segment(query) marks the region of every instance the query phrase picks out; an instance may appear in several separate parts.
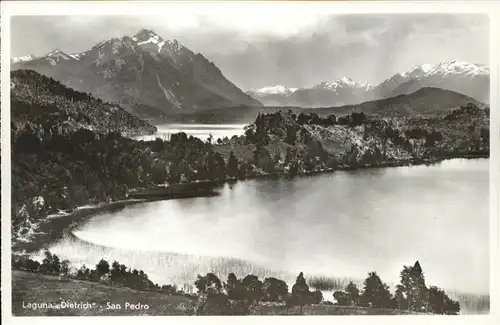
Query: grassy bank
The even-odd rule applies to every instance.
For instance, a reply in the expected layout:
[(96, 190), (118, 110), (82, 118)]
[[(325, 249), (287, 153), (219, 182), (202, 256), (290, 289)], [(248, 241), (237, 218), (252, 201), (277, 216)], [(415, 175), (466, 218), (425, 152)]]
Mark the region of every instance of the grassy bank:
[(258, 306), (252, 310), (252, 315), (305, 315), (309, 316), (316, 315), (419, 315), (419, 313), (392, 309), (376, 308), (353, 307), (349, 306), (341, 306), (320, 304), (316, 305), (309, 305), (303, 306), (302, 311), (299, 305), (289, 308), (285, 306)]
[[(192, 302), (192, 297), (168, 295), (160, 293), (140, 291), (121, 287), (115, 287), (93, 282), (77, 280), (62, 280), (57, 277), (28, 272), (12, 270), (12, 313), (16, 316), (112, 316), (122, 315), (126, 316), (143, 315), (186, 315), (186, 306)], [(62, 301), (81, 303), (89, 303), (93, 306), (89, 309), (77, 308), (50, 309), (44, 308), (35, 310), (25, 307), (30, 303), (51, 303), (55, 305), (60, 305)], [(125, 302), (135, 305), (139, 303), (143, 305), (148, 305), (148, 309), (137, 309), (125, 308)], [(108, 309), (108, 303), (123, 307), (120, 309)]]

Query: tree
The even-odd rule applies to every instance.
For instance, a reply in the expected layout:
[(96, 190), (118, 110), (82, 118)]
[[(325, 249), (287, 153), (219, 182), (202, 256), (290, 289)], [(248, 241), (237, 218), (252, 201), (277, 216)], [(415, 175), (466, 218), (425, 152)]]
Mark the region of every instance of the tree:
[(297, 123), (301, 125), (308, 124), (310, 119), (310, 116), (308, 114), (300, 113), (299, 114), (297, 118)]
[(40, 263), (27, 257), (23, 256), (14, 256), (13, 254), (12, 259), (12, 267), (22, 269), (33, 272), (38, 272), (40, 267)]
[[(233, 314), (229, 297), (222, 292), (222, 286), (218, 277), (213, 273), (207, 273), (206, 276), (202, 276), (198, 275), (195, 285), (200, 295), (198, 299), (198, 305), (196, 308), (196, 314), (201, 315), (229, 315)], [(229, 282), (237, 281), (236, 276), (230, 274), (228, 281)]]
[(364, 289), (361, 298), (362, 305), (369, 307), (378, 308), (390, 308), (391, 304), (392, 296), (387, 285), (383, 282), (375, 272), (370, 272), (364, 282)]
[(316, 291), (310, 292), (309, 301), (309, 303), (314, 304), (320, 304), (323, 300), (323, 296), (321, 291), (317, 290)]
[(111, 268), (110, 274), (111, 272), (111, 278), (114, 280), (121, 277), (122, 275), (120, 271), (120, 263), (117, 261), (113, 261)]
[(171, 294), (175, 294), (177, 291), (177, 287), (174, 285), (162, 285), (161, 290), (166, 293)]
[(347, 285), (345, 290), (349, 297), (350, 303), (355, 306), (358, 306), (360, 303), (360, 292), (356, 285), (351, 281), (348, 285)]
[(210, 152), (207, 157), (208, 171), (211, 178), (212, 179), (224, 179), (226, 174), (224, 161), (221, 155), (217, 152)]
[(288, 176), (293, 177), (297, 176), (299, 171), (299, 166), (297, 162), (290, 162), (288, 166)]
[(405, 297), (406, 301), (402, 301), (401, 296), (398, 296), (398, 304), (407, 307), (409, 310), (421, 312), (426, 310), (428, 298), (427, 299), (428, 291), (425, 284), (425, 279), (420, 264), (417, 260), (412, 268), (412, 266), (404, 266), (400, 274), (400, 285), (398, 285), (397, 289), (401, 295)]
[(233, 151), (231, 151), (229, 157), (227, 167), (227, 172), (228, 176), (233, 178), (238, 177), (239, 172), (238, 163), (236, 156), (235, 156)]
[(335, 125), (337, 120), (335, 115), (333, 114), (327, 117), (327, 124), (330, 125)]
[(393, 300), (393, 304), (396, 309), (404, 310), (408, 310), (408, 298), (407, 300), (404, 294), (405, 290), (404, 289), (401, 285), (397, 285)]
[(77, 272), (77, 277), (87, 279), (90, 277), (90, 269), (89, 269), (84, 265), (83, 264)]
[(290, 148), (286, 148), (285, 155), (285, 164), (289, 164), (291, 162), (293, 158), (292, 151), (291, 152)]
[(110, 268), (109, 263), (105, 260), (103, 259), (102, 258), (96, 266), (96, 270), (99, 276), (101, 276), (110, 272)]
[(228, 276), (227, 282), (225, 285), (226, 292), (228, 296), (229, 299), (234, 300), (243, 300), (244, 298), (244, 290), (240, 280), (236, 277), (234, 273), (230, 273)]
[(198, 292), (202, 294), (214, 293), (218, 293), (222, 290), (222, 285), (220, 279), (213, 273), (208, 273), (204, 276), (197, 275), (197, 279), (195, 282), (195, 287), (197, 288)]
[(292, 298), (295, 303), (296, 304), (300, 306), (301, 306), (301, 313), (303, 305), (307, 303), (309, 296), (309, 288), (304, 277), (302, 272), (300, 272), (297, 278), (295, 283), (292, 288)]
[(44, 258), (42, 261), (41, 269), (42, 273), (50, 273), (51, 270), (50, 270), (52, 262), (52, 255), (50, 251), (46, 250), (44, 252)]
[(357, 288), (355, 284), (351, 281), (346, 287), (345, 292), (341, 291), (336, 291), (333, 295), (338, 305), (347, 306), (360, 306), (361, 304), (361, 298), (359, 289)]
[(69, 274), (70, 266), (70, 261), (66, 259), (61, 262), (60, 273), (63, 275), (67, 275)]
[(453, 300), (447, 296), (445, 292), (441, 289), (435, 286), (431, 286), (428, 291), (429, 303), (429, 312), (436, 314), (441, 314), (454, 315), (458, 314), (460, 310), (460, 306), (458, 302)]
[(44, 252), (44, 258), (40, 267), (40, 271), (43, 273), (54, 274), (59, 274), (61, 270), (61, 265), (60, 260), (58, 256), (54, 254), (51, 254), (50, 251), (46, 250)]
[(61, 265), (59, 257), (57, 255), (53, 254), (52, 258), (51, 269), (53, 273), (58, 274), (60, 273), (61, 269)]
[(288, 126), (286, 129), (286, 137), (284, 141), (288, 144), (291, 145), (295, 145), (295, 143), (297, 139), (296, 129), (292, 126)]
[(258, 278), (257, 276), (253, 275), (246, 275), (248, 276), (244, 277), (241, 283), (244, 291), (245, 298), (249, 301), (258, 301), (262, 298), (263, 294), (262, 290), (263, 284)]
[(255, 165), (263, 169), (265, 171), (263, 172), (271, 173), (275, 171), (274, 166), (275, 164), (268, 151), (263, 147), (258, 147), (254, 152), (254, 161)]
[(287, 284), (283, 281), (272, 277), (265, 279), (263, 285), (264, 301), (282, 301), (288, 292), (288, 288)]
[(350, 298), (348, 294), (346, 292), (340, 291), (335, 291), (333, 295), (333, 296), (336, 301), (338, 305), (343, 306), (350, 306), (351, 304)]
[(207, 296), (200, 296), (198, 299), (198, 305), (196, 308), (196, 315), (232, 315), (236, 313), (231, 309), (231, 304), (228, 298), (228, 296), (222, 293), (216, 293), (212, 292), (207, 294)]

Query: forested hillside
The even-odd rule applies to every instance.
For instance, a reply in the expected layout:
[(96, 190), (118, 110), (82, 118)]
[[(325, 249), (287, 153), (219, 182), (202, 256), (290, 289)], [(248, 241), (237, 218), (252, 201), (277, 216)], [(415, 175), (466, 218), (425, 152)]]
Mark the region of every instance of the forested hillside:
[(157, 128), (137, 118), (118, 106), (105, 103), (86, 93), (78, 92), (61, 84), (53, 79), (30, 70), (18, 70), (11, 73), (11, 117), (14, 136), (25, 130), (37, 131), (39, 137), (44, 137), (50, 135), (59, 135), (71, 133), (81, 128), (91, 130), (97, 133), (116, 131), (125, 135), (144, 134), (153, 134)]
[(323, 117), (313, 114), (278, 113), (258, 116), (255, 123), (248, 127), (244, 139), (233, 139), (225, 141), (215, 148), (226, 156), (231, 150), (244, 154), (243, 160), (254, 162), (255, 167), (266, 173), (283, 172), (292, 174), (329, 169), (375, 166), (387, 164), (392, 165), (435, 161), (442, 158), (474, 154), (489, 155), (489, 109), (481, 109), (472, 104), (452, 111), (446, 116), (423, 118), (381, 118), (369, 117), (362, 113), (355, 113), (337, 118), (333, 115)]

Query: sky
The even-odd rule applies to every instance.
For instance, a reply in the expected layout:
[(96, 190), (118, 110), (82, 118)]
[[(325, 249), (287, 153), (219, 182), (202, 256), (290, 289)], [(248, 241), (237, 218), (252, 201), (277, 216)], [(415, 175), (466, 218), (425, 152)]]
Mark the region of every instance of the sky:
[(43, 55), (57, 48), (69, 53), (85, 51), (99, 42), (113, 37), (132, 36), (142, 28), (151, 29), (165, 39), (176, 39), (191, 50), (202, 54), (217, 65), (228, 79), (244, 90), (276, 85), (291, 87), (309, 87), (323, 81), (331, 82), (346, 75), (356, 81), (377, 84), (396, 73), (403, 72), (418, 64), (429, 63), (434, 64), (455, 59), (481, 64), (488, 64), (489, 51), (488, 16), (477, 14), (334, 14), (330, 11), (298, 9), (292, 6), (272, 6), (267, 10), (263, 4), (253, 10), (251, 6), (243, 12), (231, 12), (227, 10), (208, 10), (198, 13), (181, 8), (153, 16), (11, 16), (11, 56)]

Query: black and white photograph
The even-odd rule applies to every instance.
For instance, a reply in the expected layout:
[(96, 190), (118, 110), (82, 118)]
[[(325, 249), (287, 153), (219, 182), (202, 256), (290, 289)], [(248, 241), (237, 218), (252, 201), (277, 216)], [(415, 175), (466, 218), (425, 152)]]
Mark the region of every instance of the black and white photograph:
[(492, 253), (499, 254), (492, 230), (492, 173), (489, 142), (498, 144), (498, 121), (491, 125), (498, 100), (490, 90), (490, 71), (497, 59), (490, 48), (493, 16), (486, 12), (338, 11), (335, 3), (280, 2), (202, 3), (158, 3), (157, 10), (110, 14), (103, 8), (120, 6), (118, 1), (67, 4), (68, 10), (33, 14), (2, 16), (2, 36), (8, 28), (9, 44), (2, 38), (2, 74), (7, 71), (2, 98), (2, 252), (9, 274), (2, 274), (2, 283), (8, 281), (9, 307), (13, 319), (23, 316), (266, 316), (455, 315), (491, 315)]

